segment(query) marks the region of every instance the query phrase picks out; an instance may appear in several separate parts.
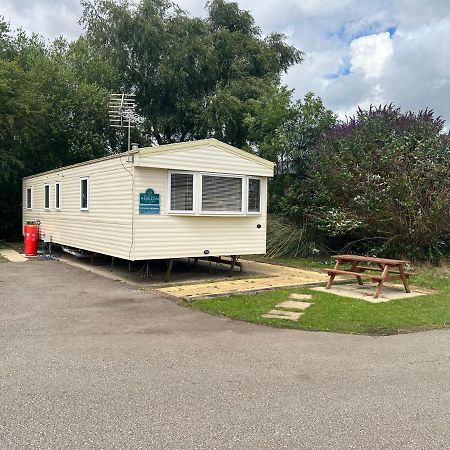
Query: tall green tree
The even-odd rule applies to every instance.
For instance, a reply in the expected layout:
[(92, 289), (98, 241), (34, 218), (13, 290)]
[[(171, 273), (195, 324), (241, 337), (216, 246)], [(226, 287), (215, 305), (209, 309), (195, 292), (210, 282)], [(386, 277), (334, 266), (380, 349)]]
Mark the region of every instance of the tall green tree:
[(144, 132), (150, 142), (165, 143), (209, 137), (215, 137), (238, 146), (244, 146), (249, 139), (245, 118), (252, 109), (252, 102), (280, 83), (280, 75), (294, 64), (301, 62), (303, 53), (286, 43), (286, 37), (278, 33), (263, 37), (250, 13), (239, 9), (237, 3), (214, 0), (207, 3), (208, 16), (204, 19), (188, 17), (178, 6), (168, 0), (141, 0), (135, 6), (126, 0), (119, 3), (108, 0), (83, 1), (84, 11), (82, 19), (90, 45), (94, 46), (116, 65), (121, 76), (118, 86), (136, 93), (139, 110), (145, 119)]
[(21, 178), (28, 175), (105, 155), (115, 142), (108, 125), (107, 103), (109, 95), (108, 91), (94, 83), (82, 80), (72, 66), (68, 59), (69, 45), (63, 40), (57, 40), (49, 45), (36, 35), (28, 36), (24, 32), (12, 33), (4, 22), (0, 27), (0, 208), (0, 236), (5, 237), (20, 234), (21, 210)]

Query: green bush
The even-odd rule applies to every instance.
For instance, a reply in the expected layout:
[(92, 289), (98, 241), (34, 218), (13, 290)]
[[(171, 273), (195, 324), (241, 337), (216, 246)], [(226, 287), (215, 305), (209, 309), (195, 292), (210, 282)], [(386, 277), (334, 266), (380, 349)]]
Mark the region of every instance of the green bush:
[(298, 178), (283, 201), (283, 211), (285, 216), (298, 223), (306, 218), (314, 230), (320, 232), (330, 240), (347, 244), (353, 250), (388, 256), (405, 256), (415, 259), (437, 260), (448, 248), (450, 230), (450, 135), (444, 132), (444, 121), (428, 110), (417, 113), (410, 112), (404, 113), (391, 105), (359, 111), (355, 117), (323, 134), (317, 145), (311, 149), (305, 160), (306, 178)]

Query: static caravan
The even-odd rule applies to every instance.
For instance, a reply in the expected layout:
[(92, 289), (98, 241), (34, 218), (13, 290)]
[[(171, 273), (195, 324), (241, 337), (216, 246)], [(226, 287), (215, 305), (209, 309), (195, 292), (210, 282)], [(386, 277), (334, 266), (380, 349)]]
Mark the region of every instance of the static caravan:
[(267, 179), (273, 175), (273, 163), (214, 139), (207, 139), (148, 148), (134, 148), (131, 152), (114, 155), (53, 170), (25, 178), (23, 182), (23, 222), (40, 221), (40, 235), (52, 242), (73, 248), (111, 256), (131, 261), (193, 257), (241, 255), (266, 253)]

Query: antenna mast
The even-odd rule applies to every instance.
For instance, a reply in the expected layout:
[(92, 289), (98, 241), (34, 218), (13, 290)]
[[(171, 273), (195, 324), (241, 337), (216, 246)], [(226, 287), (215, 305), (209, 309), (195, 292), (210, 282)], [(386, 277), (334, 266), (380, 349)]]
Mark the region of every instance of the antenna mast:
[(128, 130), (128, 153), (131, 149), (131, 128), (135, 128), (138, 124), (142, 122), (142, 117), (137, 114), (135, 110), (136, 106), (135, 94), (113, 93), (110, 98), (109, 107), (110, 126), (113, 127), (122, 129), (126, 127)]

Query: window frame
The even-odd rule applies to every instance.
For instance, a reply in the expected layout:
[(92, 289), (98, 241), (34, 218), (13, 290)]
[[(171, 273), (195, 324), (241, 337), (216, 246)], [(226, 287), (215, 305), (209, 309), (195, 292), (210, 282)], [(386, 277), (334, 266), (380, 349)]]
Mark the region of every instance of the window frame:
[[(44, 209), (47, 211), (51, 209), (51, 190), (50, 183), (45, 183), (44, 186)], [(47, 198), (46, 193), (47, 187), (48, 189), (48, 206), (46, 203)]]
[[(26, 205), (25, 205), (27, 210), (32, 210), (33, 208), (33, 187), (31, 186), (26, 188), (26, 195), (25, 202), (26, 200)], [(30, 206), (28, 206), (28, 192), (30, 192)]]
[[(246, 208), (245, 207), (246, 192), (244, 180), (246, 178), (244, 175), (232, 174), (228, 174), (205, 172), (199, 172), (200, 178), (199, 186), (200, 184), (199, 195), (199, 200), (200, 204), (198, 213), (201, 215), (223, 215), (228, 216), (232, 215), (237, 216), (245, 215)], [(241, 180), (241, 190), (242, 194), (241, 203), (241, 211), (217, 211), (203, 210), (203, 176), (212, 176), (230, 178), (237, 178)]]
[[(261, 177), (249, 176), (247, 176), (247, 181), (246, 210), (246, 214), (251, 215), (261, 215), (262, 213), (262, 201), (263, 185), (263, 181)], [(250, 180), (254, 179), (252, 180), (258, 180), (260, 184), (259, 201), (259, 211), (249, 211), (249, 196), (250, 190), (249, 188)]]
[[(174, 214), (191, 215), (196, 214), (197, 208), (197, 197), (196, 193), (197, 189), (197, 177), (195, 172), (187, 171), (182, 171), (177, 170), (173, 171), (168, 171), (168, 214)], [(192, 175), (192, 183), (193, 181), (192, 190), (193, 199), (192, 204), (192, 210), (178, 210), (172, 209), (172, 202), (171, 198), (172, 186), (172, 177), (173, 173), (175, 175), (179, 174), (180, 175)]]
[[(80, 177), (80, 189), (79, 193), (80, 197), (80, 210), (83, 211), (89, 211), (90, 207), (90, 180), (89, 176), (83, 176), (85, 177)], [(82, 200), (82, 185), (83, 181), (86, 181), (86, 207), (83, 207)]]
[(61, 197), (62, 199), (61, 190), (61, 183), (62, 182), (59, 181), (55, 182), (55, 190), (54, 188), (55, 196), (55, 210), (61, 210)]

